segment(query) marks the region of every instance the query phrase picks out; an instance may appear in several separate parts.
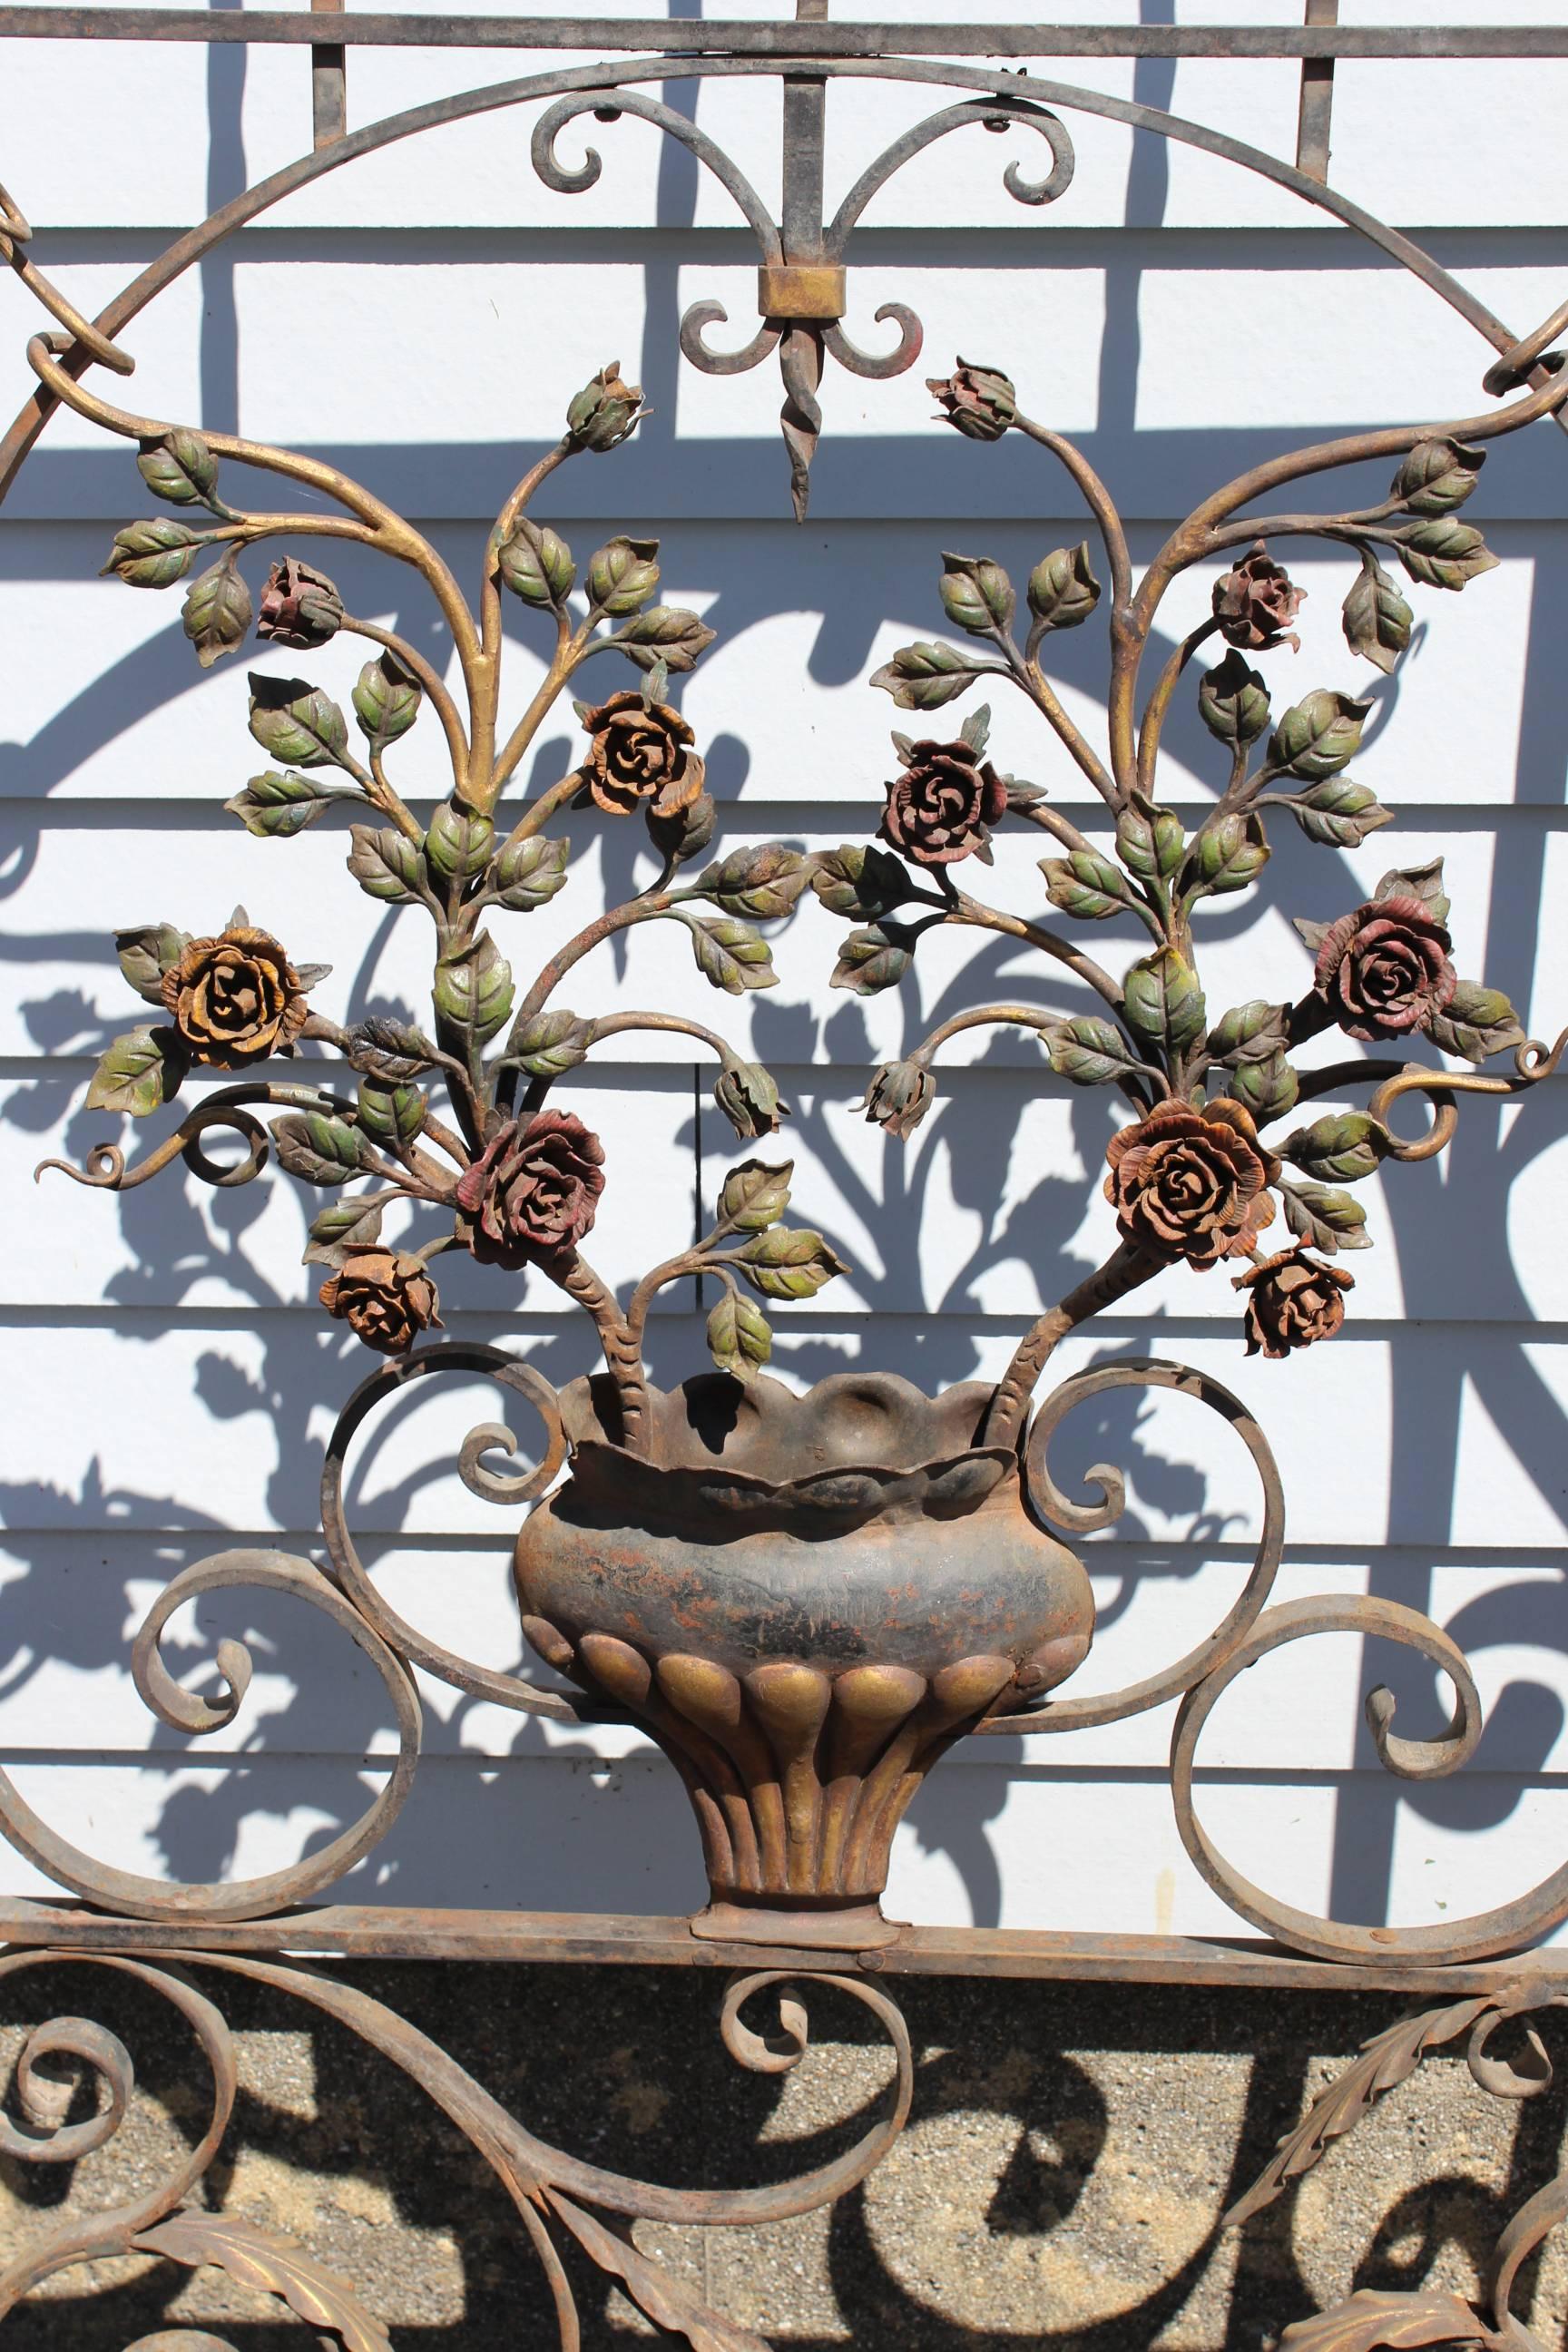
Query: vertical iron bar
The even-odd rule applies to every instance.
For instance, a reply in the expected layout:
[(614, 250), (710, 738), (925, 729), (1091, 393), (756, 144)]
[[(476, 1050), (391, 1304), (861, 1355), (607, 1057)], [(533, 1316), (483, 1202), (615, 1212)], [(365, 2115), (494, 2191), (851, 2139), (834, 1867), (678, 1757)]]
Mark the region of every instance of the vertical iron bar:
[[(1297, 166), (1302, 173), (1325, 184), (1328, 176), (1334, 71), (1332, 58), (1306, 58), (1302, 63), (1299, 115)], [(1339, 18), (1338, 0), (1306, 0), (1304, 23), (1309, 28), (1337, 26)]]
[[(313, 144), (317, 151), (331, 144), (346, 132), (346, 83), (345, 51), (342, 43), (323, 43), (311, 46), (311, 78)], [(341, 14), (344, 0), (310, 0), (312, 13)]]
[[(785, 262), (805, 263), (821, 258), (824, 207), (826, 82), (822, 78), (787, 78), (784, 84), (783, 101), (784, 143), (782, 228)], [(826, 22), (829, 0), (797, 0), (796, 21)]]

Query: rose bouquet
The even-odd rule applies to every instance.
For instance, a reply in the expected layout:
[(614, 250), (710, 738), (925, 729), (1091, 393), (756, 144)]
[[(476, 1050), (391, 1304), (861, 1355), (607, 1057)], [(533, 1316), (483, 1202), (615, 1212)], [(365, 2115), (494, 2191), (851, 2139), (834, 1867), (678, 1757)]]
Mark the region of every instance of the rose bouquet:
[[(86, 392), (35, 341), (37, 371), (72, 407), (139, 443), (142, 479), (176, 513), (121, 530), (105, 569), (135, 588), (186, 586), (183, 625), (204, 666), (233, 653), (251, 630), (279, 651), (315, 651), (344, 635), (372, 641), (346, 711), (300, 677), (252, 676), (249, 730), (271, 762), (226, 803), (253, 835), (284, 841), (350, 805), (350, 875), (377, 902), (422, 908), (435, 928), (431, 1025), (333, 1022), (315, 1001), (326, 968), (301, 964), (243, 913), (205, 937), (156, 922), (118, 935), (124, 976), (161, 1017), (118, 1036), (99, 1065), (89, 1104), (145, 1116), (172, 1098), (195, 1066), (237, 1075), (135, 1170), (110, 1146), (92, 1154), (83, 1181), (134, 1183), (179, 1155), (208, 1181), (244, 1181), (272, 1151), (288, 1173), (334, 1196), (312, 1221), (306, 1257), (326, 1267), (320, 1303), (375, 1350), (397, 1355), (440, 1321), (435, 1261), (450, 1249), (506, 1269), (538, 1268), (594, 1318), (614, 1387), (617, 1437), (636, 1454), (650, 1441), (643, 1333), (658, 1289), (698, 1271), (719, 1284), (707, 1337), (717, 1367), (747, 1382), (771, 1356), (763, 1300), (809, 1297), (842, 1268), (822, 1234), (786, 1226), (790, 1167), (746, 1160), (723, 1181), (712, 1230), (616, 1298), (583, 1255), (607, 1177), (600, 1140), (549, 1096), (605, 1040), (639, 1030), (679, 1031), (717, 1056), (716, 1100), (742, 1140), (774, 1133), (785, 1108), (768, 1072), (697, 1021), (659, 1010), (579, 1019), (558, 993), (579, 960), (611, 936), (655, 919), (683, 926), (704, 980), (736, 997), (776, 980), (762, 923), (786, 917), (806, 890), (850, 922), (832, 982), (867, 996), (900, 982), (929, 929), (952, 924), (997, 931), (1055, 960), (1103, 999), (1103, 1013), (1063, 1018), (1027, 1005), (976, 1006), (871, 1076), (864, 1113), (904, 1138), (931, 1107), (937, 1049), (959, 1029), (1003, 1022), (1035, 1031), (1058, 1076), (1121, 1090), (1134, 1116), (1110, 1141), (1105, 1188), (1120, 1236), (1111, 1256), (1026, 1335), (982, 1419), (984, 1443), (1016, 1444), (1043, 1363), (1066, 1330), (1172, 1264), (1233, 1270), (1249, 1349), (1278, 1357), (1337, 1331), (1352, 1278), (1332, 1258), (1370, 1240), (1354, 1186), (1385, 1160), (1427, 1157), (1448, 1140), (1456, 1090), (1508, 1091), (1550, 1066), (1501, 994), (1455, 973), (1441, 863), (1388, 871), (1369, 900), (1329, 925), (1299, 924), (1313, 963), (1299, 993), (1211, 1011), (1198, 974), (1194, 919), (1204, 902), (1254, 885), (1269, 859), (1268, 815), (1284, 811), (1314, 843), (1353, 849), (1390, 814), (1350, 772), (1371, 705), (1324, 687), (1279, 710), (1256, 659), (1297, 647), (1302, 593), (1269, 548), (1288, 534), (1322, 537), (1361, 558), (1342, 618), (1350, 649), (1388, 674), (1410, 641), (1413, 614), (1383, 554), (1423, 587), (1458, 592), (1497, 561), (1459, 511), (1476, 486), (1489, 436), (1548, 413), (1563, 396), (1554, 383), (1456, 428), (1404, 428), (1271, 461), (1217, 491), (1172, 534), (1136, 583), (1122, 523), (1106, 488), (1072, 444), (1023, 414), (1006, 376), (966, 363), (931, 387), (951, 425), (974, 441), (1021, 433), (1065, 465), (1097, 523), (1109, 574), (1110, 676), (1103, 751), (1068, 716), (1043, 659), (1054, 635), (1087, 625), (1103, 602), (1089, 542), (1046, 553), (1019, 596), (999, 563), (953, 553), (942, 559), (942, 604), (964, 642), (907, 645), (874, 677), (901, 709), (930, 714), (992, 678), (1018, 689), (1106, 803), (1110, 835), (1093, 839), (989, 759), (986, 709), (951, 740), (897, 735), (879, 844), (811, 852), (771, 843), (701, 865), (718, 820), (691, 727), (666, 698), (713, 636), (695, 613), (659, 603), (657, 543), (617, 534), (579, 565), (562, 536), (530, 512), (538, 489), (568, 459), (613, 450), (636, 428), (642, 397), (610, 364), (571, 403), (563, 437), (516, 487), (494, 523), (473, 610), (440, 555), (397, 514), (335, 469), (291, 453), (124, 415)], [(521, 986), (493, 927), (550, 902), (569, 880), (564, 814), (585, 805), (644, 824), (658, 871), (624, 904), (602, 911)], [(255, 605), (239, 558), (264, 540), (347, 537), (422, 572), (449, 627), (463, 698), (408, 641), (349, 612), (331, 578), (290, 554), (273, 563)], [(1141, 925), (1149, 945), (1119, 979), (1058, 929), (982, 902), (958, 879), (1005, 823), (1047, 835), (1046, 895), (1069, 923)], [(577, 762), (501, 828), (497, 807), (545, 718), (584, 665), (608, 651), (637, 667), (642, 684), (574, 705), (584, 740)], [(1212, 809), (1190, 833), (1158, 796), (1162, 729), (1188, 665), (1211, 642), (1221, 657), (1199, 671), (1196, 707), (1226, 766)], [(1371, 455), (1397, 460), (1384, 497), (1342, 513), (1258, 513), (1252, 503), (1281, 483)], [(500, 720), (507, 596), (554, 634), (544, 681), (507, 732)], [(451, 786), (427, 824), (415, 818), (388, 771), (426, 707), (443, 731)], [(219, 491), (226, 456), (309, 484), (343, 510), (331, 516), (239, 511)], [(1300, 1049), (1333, 1029), (1363, 1044), (1428, 1044), (1471, 1065), (1511, 1052), (1513, 1076), (1480, 1079), (1376, 1056), (1306, 1065)], [(1229, 564), (1145, 691), (1142, 670), (1165, 598), (1194, 565), (1225, 554)], [(1386, 1122), (1391, 1102), (1412, 1087), (1436, 1097), (1430, 1133), (1402, 1141)], [(383, 1227), (407, 1202), (447, 1212), (436, 1238), (405, 1248)], [(1366, 1085), (1371, 1103), (1272, 1133), (1310, 1099)], [(347, 1064), (353, 1094), (311, 1084), (300, 1055), (312, 1045)], [(218, 1171), (200, 1140), (216, 1125), (241, 1134), (247, 1159)]]

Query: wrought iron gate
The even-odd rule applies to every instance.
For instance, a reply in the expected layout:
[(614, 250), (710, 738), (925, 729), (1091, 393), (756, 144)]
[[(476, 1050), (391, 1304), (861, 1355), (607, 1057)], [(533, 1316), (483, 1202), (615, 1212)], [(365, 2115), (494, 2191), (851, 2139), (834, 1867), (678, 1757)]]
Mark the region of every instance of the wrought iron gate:
[[(1164, 1265), (1239, 1257), (1249, 1347), (1273, 1357), (1333, 1335), (1364, 1218), (1341, 1187), (1383, 1162), (1432, 1157), (1452, 1134), (1461, 1095), (1528, 1093), (1563, 1053), (1526, 1038), (1505, 998), (1453, 972), (1440, 871), (1395, 868), (1369, 904), (1332, 926), (1310, 925), (1313, 985), (1295, 1006), (1257, 1001), (1208, 1025), (1187, 917), (1195, 900), (1247, 886), (1269, 854), (1260, 811), (1285, 808), (1310, 839), (1348, 846), (1388, 818), (1347, 773), (1365, 706), (1321, 690), (1275, 721), (1248, 658), (1288, 635), (1300, 593), (1260, 542), (1307, 534), (1354, 548), (1363, 564), (1343, 628), (1352, 650), (1388, 672), (1409, 641), (1410, 610), (1380, 551), (1419, 585), (1454, 590), (1494, 560), (1458, 513), (1498, 434), (1568, 417), (1567, 302), (1523, 335), (1327, 180), (1336, 64), (1341, 59), (1568, 58), (1568, 27), (1350, 27), (1321, 0), (1296, 28), (829, 22), (827, 0), (800, 0), (794, 22), (382, 16), (317, 5), (311, 12), (0, 5), (0, 38), (274, 43), (310, 50), (313, 147), (187, 234), (90, 320), (32, 259), (26, 214), (0, 189), (0, 254), (47, 314), (29, 353), (37, 393), (0, 441), (0, 496), (67, 406), (137, 448), (145, 486), (171, 510), (115, 540), (109, 568), (133, 587), (188, 580), (203, 547), (213, 567), (189, 581), (184, 632), (208, 664), (259, 633), (280, 647), (311, 648), (342, 630), (372, 642), (354, 701), (366, 765), (349, 751), (343, 713), (303, 680), (256, 683), (251, 730), (281, 764), (228, 803), (250, 833), (278, 839), (355, 799), (352, 874), (387, 904), (424, 904), (437, 924), (436, 1036), (374, 1022), (345, 1029), (310, 1003), (320, 968), (300, 965), (239, 913), (219, 939), (165, 924), (120, 935), (121, 967), (169, 1026), (132, 1029), (110, 1048), (92, 1099), (141, 1115), (170, 1101), (192, 1067), (253, 1073), (209, 1097), (132, 1164), (116, 1145), (68, 1176), (120, 1190), (174, 1160), (211, 1184), (249, 1181), (269, 1154), (303, 1182), (339, 1191), (352, 1174), (391, 1188), (324, 1209), (310, 1229), (324, 1307), (390, 1360), (347, 1403), (327, 1454), (321, 1527), (330, 1569), (277, 1551), (225, 1551), (185, 1570), (148, 1614), (132, 1669), (146, 1704), (189, 1734), (226, 1725), (241, 1706), (251, 1661), (223, 1643), (216, 1697), (196, 1697), (168, 1673), (158, 1646), (173, 1612), (194, 1596), (238, 1586), (306, 1600), (380, 1676), (399, 1727), (396, 1764), (362, 1820), (291, 1870), (245, 1882), (167, 1886), (90, 1858), (42, 1822), (0, 1774), (0, 1828), (65, 1893), (0, 1903), (1, 1975), (67, 1958), (133, 1979), (172, 2006), (199, 2046), (209, 2087), (206, 2124), (184, 2163), (132, 2204), (49, 2234), (0, 2282), (0, 2310), (72, 2263), (136, 2251), (218, 2264), (353, 2347), (388, 2343), (378, 2320), (300, 2249), (195, 2200), (235, 2097), (234, 2052), (221, 2004), (240, 1976), (331, 2018), (403, 2071), (472, 2141), (513, 2201), (553, 2296), (563, 2347), (579, 2340), (563, 2246), (574, 2245), (660, 2327), (708, 2352), (761, 2347), (638, 2250), (637, 2219), (745, 2227), (842, 2198), (873, 2171), (904, 2128), (915, 2087), (897, 1980), (910, 1975), (1318, 1991), (1350, 1986), (1408, 1993), (1405, 2021), (1380, 2033), (1295, 2127), (1230, 2217), (1237, 2223), (1279, 2195), (1434, 2049), (1463, 2047), (1475, 2081), (1501, 2100), (1546, 2091), (1552, 2066), (1531, 2019), (1568, 2001), (1568, 1963), (1538, 1942), (1568, 1916), (1568, 1864), (1514, 1903), (1412, 1930), (1342, 1924), (1279, 1902), (1244, 1878), (1215, 1846), (1193, 1804), (1195, 1747), (1235, 1677), (1273, 1650), (1326, 1631), (1386, 1638), (1448, 1678), (1454, 1718), (1425, 1742), (1394, 1731), (1392, 1699), (1374, 1690), (1367, 1716), (1382, 1763), (1418, 1780), (1455, 1770), (1480, 1732), (1475, 1682), (1457, 1645), (1429, 1619), (1397, 1603), (1352, 1595), (1266, 1606), (1284, 1540), (1284, 1499), (1266, 1437), (1219, 1383), (1149, 1360), (1065, 1381), (1028, 1425), (1029, 1395), (1064, 1333)], [(950, 743), (900, 739), (884, 849), (741, 851), (678, 887), (714, 830), (691, 730), (663, 699), (711, 634), (694, 614), (659, 603), (652, 543), (617, 536), (593, 557), (586, 621), (570, 605), (577, 566), (530, 509), (535, 490), (567, 457), (609, 453), (635, 429), (642, 395), (612, 362), (572, 400), (560, 444), (500, 509), (473, 611), (430, 545), (399, 515), (338, 469), (290, 452), (121, 409), (87, 380), (131, 374), (124, 338), (143, 309), (205, 254), (281, 198), (396, 140), (494, 109), (527, 109), (540, 179), (565, 196), (595, 184), (604, 167), (573, 131), (630, 115), (682, 143), (734, 202), (758, 244), (757, 321), (749, 340), (716, 345), (717, 302), (688, 310), (679, 345), (690, 365), (719, 377), (777, 363), (791, 498), (805, 515), (828, 362), (874, 381), (913, 366), (921, 321), (896, 299), (877, 312), (896, 341), (868, 352), (843, 325), (853, 235), (871, 197), (932, 142), (971, 129), (1025, 128), (1041, 142), (1038, 175), (1007, 165), (1013, 200), (1043, 207), (1069, 189), (1076, 112), (1184, 142), (1262, 175), (1357, 232), (1447, 302), (1491, 346), (1478, 415), (1378, 432), (1264, 463), (1213, 495), (1135, 583), (1114, 496), (1000, 367), (965, 364), (931, 380), (942, 420), (979, 441), (1018, 431), (1068, 468), (1104, 556), (1050, 554), (1029, 579), (1027, 645), (1012, 634), (1018, 599), (999, 566), (946, 557), (942, 597), (959, 646), (903, 648), (878, 680), (904, 709), (931, 711), (984, 677), (1021, 689), (1102, 796), (1116, 823), (1115, 858), (986, 761), (983, 718)], [(877, 1073), (867, 1113), (896, 1137), (929, 1107), (937, 1046), (959, 1026), (1009, 1020), (1040, 1034), (1054, 1070), (1121, 1089), (1134, 1123), (1115, 1139), (1116, 1255), (1032, 1330), (991, 1398), (921, 1398), (907, 1383), (847, 1381), (816, 1406), (752, 1384), (772, 1339), (745, 1286), (766, 1299), (807, 1297), (840, 1269), (822, 1237), (784, 1224), (788, 1171), (749, 1159), (727, 1179), (715, 1224), (621, 1307), (577, 1254), (603, 1183), (601, 1150), (579, 1119), (542, 1109), (544, 1094), (616, 1030), (673, 1027), (719, 1060), (716, 1095), (742, 1140), (775, 1131), (778, 1091), (761, 1066), (677, 1015), (627, 1011), (595, 1024), (547, 1001), (570, 966), (617, 927), (673, 917), (691, 929), (699, 972), (732, 995), (772, 976), (758, 925), (807, 891), (861, 927), (846, 940), (840, 985), (896, 985), (923, 930), (948, 920), (1008, 932), (1072, 970), (1115, 1017), (1050, 1021), (994, 1005), (950, 1023)], [(473, 2074), (351, 1979), (312, 1958), (615, 1964), (710, 1970), (724, 2046), (742, 2068), (795, 2067), (808, 2046), (805, 2001), (820, 1979), (868, 2013), (893, 2058), (884, 2110), (857, 2146), (803, 2178), (770, 2187), (695, 2190), (630, 2179), (536, 2138)], [(409, 1910), (315, 1903), (384, 1835), (413, 1780), (420, 1749), (414, 1668), (521, 1711), (639, 1724), (668, 1751), (689, 1792), (713, 1902), (695, 1918)], [(1209, 1942), (898, 1925), (881, 1914), (888, 1844), (921, 1776), (959, 1736), (1051, 1732), (1181, 1699), (1169, 1775), (1184, 1843), (1254, 1939)], [(1121, 1507), (1112, 1470), (1089, 1503), (1057, 1485), (1047, 1452), (1075, 1405), (1116, 1386), (1172, 1389), (1216, 1411), (1251, 1453), (1265, 1497), (1257, 1559), (1215, 1632), (1165, 1671), (1108, 1698), (1053, 1696), (1083, 1659), (1091, 1632), (1076, 1563), (1044, 1527), (1087, 1532)], [(572, 1453), (577, 1516), (554, 1493), (518, 1547), (523, 1627), (556, 1684), (498, 1673), (439, 1648), (398, 1617), (364, 1570), (344, 1513), (344, 1456), (374, 1408), (414, 1380), (447, 1371), (493, 1378), (546, 1432), (524, 1475), (490, 1458), (517, 1442), (497, 1424), (477, 1430), (462, 1454), (468, 1485), (502, 1507), (539, 1501)], [(456, 1247), (489, 1263), (541, 1265), (595, 1321), (609, 1372), (561, 1395), (508, 1352), (458, 1343), (414, 1344), (439, 1319), (432, 1263)], [(646, 820), (658, 884), (578, 936), (515, 1001), (479, 910), (542, 904), (565, 878), (547, 821), (574, 800)], [(1038, 70), (1061, 58), (1293, 58), (1301, 61), (1298, 150), (1279, 155)], [(1298, 2350), (1532, 2341), (1510, 2305), (1520, 2272), (1568, 2205), (1568, 2174), (1552, 2181), (1507, 2223), (1484, 2301), (1440, 2289), (1366, 2293), (1287, 2331)], [(0, 2153), (68, 2164), (120, 2129), (133, 2089), (130, 2055), (112, 2032), (61, 2016), (30, 2037)], [(423, 573), (451, 630), (464, 708), (443, 675), (395, 634), (347, 613), (326, 575), (290, 554), (271, 568), (258, 612), (236, 559), (252, 545), (342, 538)], [(1051, 901), (1070, 920), (1133, 913), (1155, 949), (1117, 982), (1075, 944), (957, 890), (951, 871), (1005, 817), (1036, 824), (1065, 856), (1044, 862)], [(714, 1544), (852, 1546), (864, 1535), (881, 1584), (825, 1625), (826, 1602), (740, 1633), (706, 1582)], [(357, 46), (527, 48), (563, 61), (528, 75), (350, 128)], [(1187, 664), (1215, 635), (1229, 649), (1204, 677), (1203, 711), (1232, 761), (1215, 812), (1189, 843), (1153, 796), (1162, 721)], [(526, 745), (581, 661), (607, 647), (643, 682), (591, 709), (582, 763), (499, 840), (494, 812)], [(784, 125), (776, 220), (737, 163), (649, 88), (671, 78), (776, 81)], [(719, 1387), (664, 1399), (643, 1374), (640, 1336), (653, 1290), (706, 1272), (721, 1290), (709, 1330)], [(930, 117), (868, 162), (834, 212), (825, 193), (824, 121), (862, 81), (915, 84), (942, 94)], [(1037, 647), (1091, 616), (1108, 572), (1111, 667), (1105, 752), (1085, 740), (1054, 697)], [(497, 730), (504, 589), (557, 631), (547, 687), (507, 737)], [(1201, 556), (1234, 563), (1139, 710), (1139, 660), (1161, 595)], [(409, 815), (384, 754), (426, 704), (444, 731), (454, 795), (427, 827)], [(1352, 512), (1253, 512), (1271, 491), (1314, 473), (1371, 461), (1398, 467), (1388, 497)], [(302, 514), (238, 511), (218, 487), (224, 463), (281, 476), (319, 501)], [(310, 1043), (340, 1057), (359, 1082), (343, 1097), (260, 1066)], [(1375, 1087), (1367, 1109), (1318, 1119), (1268, 1146), (1268, 1120), (1361, 1080)], [(1297, 1045), (1332, 1028), (1399, 1049), (1382, 1058), (1297, 1070)], [(450, 1209), (456, 1221), (409, 1254), (381, 1243), (389, 1202)], [(99, 2083), (99, 2110), (75, 2121), (54, 2062), (78, 2061)], [(869, 1465), (822, 1424), (854, 1409), (883, 1448)], [(888, 1593), (886, 1538), (919, 1589), (912, 1620)], [(1415, 1036), (1506, 1076), (1403, 1058)], [(1254, 1245), (1278, 1199), (1295, 1242), (1266, 1259)], [(1412, 1092), (1433, 1122), (1415, 1141), (1389, 1122)], [(445, 1075), (454, 1108), (446, 1126), (420, 1087)], [(238, 1137), (238, 1164), (213, 1160), (204, 1138)]]

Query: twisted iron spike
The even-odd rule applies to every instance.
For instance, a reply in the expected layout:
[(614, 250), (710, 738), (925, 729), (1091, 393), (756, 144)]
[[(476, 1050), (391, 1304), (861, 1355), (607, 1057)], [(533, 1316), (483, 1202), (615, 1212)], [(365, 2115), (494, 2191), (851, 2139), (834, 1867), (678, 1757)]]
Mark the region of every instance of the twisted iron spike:
[(824, 341), (821, 329), (812, 324), (792, 324), (785, 330), (780, 348), (781, 371), (787, 395), (781, 410), (781, 429), (790, 461), (793, 508), (797, 523), (805, 520), (808, 508), (810, 487), (809, 470), (820, 434), (821, 411), (815, 395), (821, 381), (824, 364)]

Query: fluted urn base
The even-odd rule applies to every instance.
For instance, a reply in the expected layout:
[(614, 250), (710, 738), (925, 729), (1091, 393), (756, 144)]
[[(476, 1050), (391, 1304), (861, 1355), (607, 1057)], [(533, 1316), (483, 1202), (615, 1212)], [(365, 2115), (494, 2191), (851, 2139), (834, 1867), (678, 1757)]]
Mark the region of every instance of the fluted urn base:
[(605, 1380), (575, 1381), (560, 1400), (573, 1451), (570, 1477), (529, 1517), (517, 1544), (515, 1571), (526, 1637), (546, 1662), (615, 1703), (648, 1732), (679, 1769), (697, 1814), (713, 1903), (693, 1927), (722, 1939), (861, 1948), (891, 1937), (879, 1909), (896, 1827), (931, 1765), (984, 1717), (1010, 1711), (1066, 1679), (1088, 1655), (1095, 1616), (1083, 1565), (1032, 1517), (1022, 1489), (1018, 1452), (975, 1443), (992, 1391), (966, 1383), (931, 1401), (897, 1375), (836, 1375), (801, 1397), (765, 1377), (746, 1386), (712, 1373), (652, 1396), (649, 1458), (636, 1458), (619, 1444), (616, 1393)]

